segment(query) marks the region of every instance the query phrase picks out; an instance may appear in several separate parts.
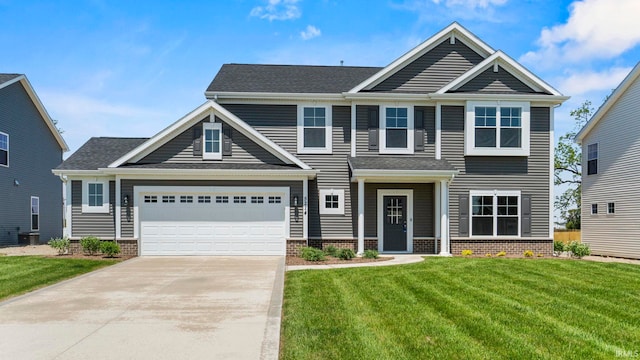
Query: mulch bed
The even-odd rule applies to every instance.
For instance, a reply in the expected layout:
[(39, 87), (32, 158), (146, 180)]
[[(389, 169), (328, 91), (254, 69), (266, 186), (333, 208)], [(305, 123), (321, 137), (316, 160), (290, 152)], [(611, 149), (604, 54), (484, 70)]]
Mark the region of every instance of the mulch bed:
[(292, 256), (286, 256), (286, 265), (325, 265), (342, 264), (363, 263), (376, 262), (392, 260), (394, 257), (380, 257), (376, 259), (361, 258), (357, 257), (350, 260), (341, 260), (341, 259), (328, 256), (325, 261), (307, 261), (300, 257)]
[(122, 261), (130, 259), (135, 256), (130, 256), (118, 255), (111, 258), (105, 256), (101, 254), (93, 255), (88, 255), (81, 253), (72, 253), (74, 254), (51, 255), (45, 256), (51, 258), (63, 258), (67, 259), (70, 258), (77, 259), (100, 260), (109, 260)]

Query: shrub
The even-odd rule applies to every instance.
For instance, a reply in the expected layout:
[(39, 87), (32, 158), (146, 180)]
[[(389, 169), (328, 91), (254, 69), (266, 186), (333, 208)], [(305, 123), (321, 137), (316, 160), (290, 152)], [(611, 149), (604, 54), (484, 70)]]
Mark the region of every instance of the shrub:
[(339, 250), (337, 255), (339, 259), (346, 260), (350, 260), (354, 258), (355, 256), (355, 254), (353, 250), (348, 248), (344, 248)]
[(80, 242), (83, 252), (89, 255), (95, 255), (100, 249), (100, 239), (96, 237), (92, 236), (88, 236), (81, 239)]
[(492, 257), (492, 254), (491, 253), (487, 253), (486, 255), (485, 253), (485, 257)]
[(574, 257), (581, 258), (585, 256), (590, 255), (590, 247), (586, 244), (581, 243), (576, 241), (572, 241), (568, 246), (567, 249), (571, 254)]
[(379, 254), (377, 250), (365, 250), (363, 254), (363, 257), (369, 259), (377, 259), (379, 256)]
[(533, 257), (534, 253), (532, 250), (525, 250), (523, 254), (525, 258), (526, 257)]
[(567, 247), (564, 242), (560, 241), (554, 241), (554, 253), (556, 253), (558, 255), (566, 250)]
[(544, 254), (540, 253), (539, 254), (538, 252), (537, 257), (544, 257)]
[(332, 245), (328, 245), (324, 250), (325, 254), (329, 256), (336, 257), (337, 257), (338, 249), (338, 248)]
[(469, 256), (473, 255), (473, 251), (468, 249), (466, 250), (462, 250), (461, 255), (466, 257)]
[(501, 257), (502, 257), (506, 256), (506, 252), (505, 251), (501, 251), (497, 253), (496, 256)]
[(116, 255), (120, 254), (121, 250), (120, 245), (114, 241), (105, 241), (100, 244), (100, 251), (108, 257), (112, 258)]
[(311, 247), (303, 247), (301, 250), (301, 257), (306, 260), (309, 261), (324, 261), (325, 259), (325, 255), (323, 251), (319, 249)]
[(61, 255), (69, 252), (70, 248), (70, 241), (69, 239), (65, 237), (66, 238), (52, 238), (48, 243), (51, 247), (57, 250), (59, 255)]

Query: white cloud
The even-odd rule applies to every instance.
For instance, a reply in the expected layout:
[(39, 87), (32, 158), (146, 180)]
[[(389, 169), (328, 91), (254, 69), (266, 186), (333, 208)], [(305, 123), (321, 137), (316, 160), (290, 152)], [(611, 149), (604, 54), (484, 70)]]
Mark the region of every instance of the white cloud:
[(573, 96), (599, 91), (610, 91), (618, 86), (618, 85), (627, 75), (631, 71), (631, 67), (615, 67), (599, 72), (595, 72), (589, 71), (572, 74), (559, 82), (559, 89), (565, 94), (570, 94)]
[(583, 0), (573, 2), (570, 6), (570, 15), (566, 23), (548, 28), (543, 28), (538, 39), (539, 49), (525, 54), (520, 60), (526, 63), (549, 67), (561, 63), (576, 63), (587, 60), (596, 59), (608, 59), (613, 58), (636, 46), (640, 43), (640, 27), (637, 23), (637, 15), (640, 11), (640, 0)]
[(305, 30), (300, 33), (301, 38), (304, 40), (308, 40), (317, 37), (321, 35), (321, 30), (312, 25), (308, 25)]
[(509, 0), (406, 0), (397, 4), (393, 3), (390, 5), (394, 8), (406, 10), (418, 13), (421, 21), (426, 23), (439, 22), (443, 19), (462, 19), (466, 20), (473, 19), (490, 22), (502, 22), (504, 19), (495, 16), (495, 8), (506, 4)]
[(450, 7), (462, 7), (472, 9), (474, 10), (479, 8), (484, 9), (488, 8), (491, 6), (500, 6), (505, 4), (508, 0), (443, 0), (432, 0), (434, 4), (439, 4), (444, 3), (445, 6)]
[(299, 18), (301, 15), (301, 11), (297, 4), (300, 0), (268, 0), (268, 4), (265, 6), (256, 6), (251, 10), (250, 15), (262, 19), (266, 19), (270, 21), (277, 20), (289, 20)]

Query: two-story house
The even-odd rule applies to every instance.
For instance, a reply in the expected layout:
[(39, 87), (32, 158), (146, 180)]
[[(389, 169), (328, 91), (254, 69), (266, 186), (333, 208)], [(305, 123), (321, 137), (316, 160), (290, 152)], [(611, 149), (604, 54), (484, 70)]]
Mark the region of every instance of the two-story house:
[(301, 246), (349, 246), (359, 253), (374, 248), (384, 253), (437, 253), (446, 255), (470, 248), (478, 253), (503, 251), (520, 254), (526, 249), (547, 254), (552, 253), (553, 120), (554, 108), (568, 99), (505, 54), (492, 48), (455, 22), (383, 68), (370, 67), (224, 64), (207, 89), (205, 103), (149, 139), (93, 138), (53, 172), (67, 177), (68, 219), (66, 233), (74, 239), (90, 234), (117, 239), (130, 251), (144, 255), (185, 254), (292, 254)]
[(636, 200), (640, 200), (640, 157), (640, 126), (637, 119), (640, 108), (640, 64), (639, 62), (577, 135), (576, 140), (582, 147), (582, 181), (581, 234), (582, 242), (591, 246), (592, 254), (640, 259), (640, 209), (636, 204)]
[(21, 237), (28, 242), (47, 242), (50, 238), (62, 236), (63, 214), (62, 184), (59, 178), (51, 173), (51, 169), (61, 164), (63, 152), (68, 150), (67, 146), (25, 75), (0, 73), (0, 245), (17, 245)]

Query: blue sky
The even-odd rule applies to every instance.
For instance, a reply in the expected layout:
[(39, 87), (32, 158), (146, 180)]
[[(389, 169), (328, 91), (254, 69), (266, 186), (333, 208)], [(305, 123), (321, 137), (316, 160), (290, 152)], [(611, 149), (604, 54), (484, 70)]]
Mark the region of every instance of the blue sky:
[(205, 89), (223, 63), (270, 63), (338, 65), (342, 59), (346, 65), (384, 66), (451, 23), (457, 21), (496, 49), (501, 49), (567, 95), (573, 97), (556, 112), (556, 135), (573, 127), (568, 112), (588, 98), (597, 106), (640, 59), (640, 29), (635, 18), (640, 11), (640, 0), (593, 0), (571, 1), (532, 0), (413, 0), (367, 1), (255, 0), (221, 1), (52, 1), (0, 0), (0, 72), (25, 73), (51, 115), (64, 130), (64, 136), (73, 152), (91, 136), (151, 136), (203, 102)]

